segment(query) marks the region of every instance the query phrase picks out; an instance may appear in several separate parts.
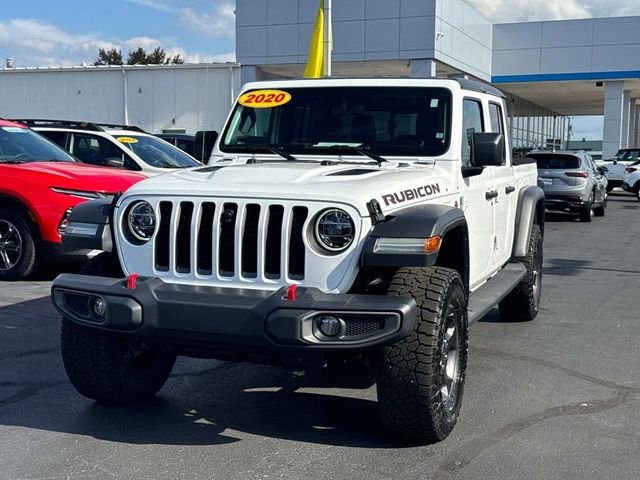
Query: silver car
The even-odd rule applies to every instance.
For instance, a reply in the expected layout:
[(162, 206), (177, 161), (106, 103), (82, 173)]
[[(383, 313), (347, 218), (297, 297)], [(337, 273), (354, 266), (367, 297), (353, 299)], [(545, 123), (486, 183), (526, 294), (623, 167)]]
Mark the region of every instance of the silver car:
[(570, 152), (566, 151), (552, 152), (545, 151), (543, 152), (531, 152), (526, 156), (536, 161), (538, 169), (538, 175), (545, 193), (545, 206), (547, 210), (570, 212), (579, 214), (581, 221), (590, 222), (593, 216), (604, 216), (607, 204), (607, 188), (606, 167), (598, 167), (587, 152)]

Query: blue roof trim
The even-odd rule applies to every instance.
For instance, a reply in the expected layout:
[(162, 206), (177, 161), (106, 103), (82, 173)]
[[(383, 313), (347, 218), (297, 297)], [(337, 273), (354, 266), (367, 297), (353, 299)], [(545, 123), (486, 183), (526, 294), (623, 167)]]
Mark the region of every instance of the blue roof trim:
[(640, 71), (615, 71), (611, 72), (595, 72), (573, 73), (542, 74), (522, 75), (514, 75), (492, 76), (491, 83), (509, 83), (532, 82), (558, 81), (577, 80), (598, 80), (617, 79), (640, 78)]

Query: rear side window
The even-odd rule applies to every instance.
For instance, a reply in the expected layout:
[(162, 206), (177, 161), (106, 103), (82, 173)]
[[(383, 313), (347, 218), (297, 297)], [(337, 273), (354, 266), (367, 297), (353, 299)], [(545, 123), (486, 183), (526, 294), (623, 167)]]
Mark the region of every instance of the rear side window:
[(502, 120), (502, 110), (500, 105), (493, 103), (489, 103), (489, 110), (491, 126), (491, 131), (495, 133), (504, 133), (503, 129)]
[(580, 168), (580, 159), (576, 157), (568, 155), (527, 155), (527, 157), (535, 159), (538, 167), (542, 169), (576, 169)]

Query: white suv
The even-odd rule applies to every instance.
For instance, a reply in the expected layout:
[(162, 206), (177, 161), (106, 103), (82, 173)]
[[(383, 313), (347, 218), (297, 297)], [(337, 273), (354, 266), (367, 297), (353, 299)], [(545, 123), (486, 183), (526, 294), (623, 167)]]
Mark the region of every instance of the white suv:
[(68, 151), (82, 162), (94, 165), (121, 168), (139, 172), (149, 176), (183, 168), (195, 167), (201, 165), (198, 161), (173, 145), (134, 126), (66, 121), (28, 119), (30, 120), (18, 120)]

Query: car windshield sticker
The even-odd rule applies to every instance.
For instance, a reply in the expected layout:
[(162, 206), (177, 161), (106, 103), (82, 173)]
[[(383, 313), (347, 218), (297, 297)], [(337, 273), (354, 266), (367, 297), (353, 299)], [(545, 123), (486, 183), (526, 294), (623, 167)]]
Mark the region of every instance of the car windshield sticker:
[(437, 108), (439, 103), (439, 101), (436, 97), (436, 99), (431, 99), (430, 103), (430, 107), (433, 108)]
[(117, 137), (117, 141), (127, 144), (133, 144), (138, 142), (139, 141), (135, 138), (131, 137)]
[(255, 90), (241, 95), (238, 101), (242, 106), (253, 108), (271, 108), (283, 105), (287, 103), (291, 100), (291, 96), (289, 93), (279, 90)]
[(2, 130), (11, 133), (24, 133), (28, 131), (28, 129), (20, 127), (2, 127)]

